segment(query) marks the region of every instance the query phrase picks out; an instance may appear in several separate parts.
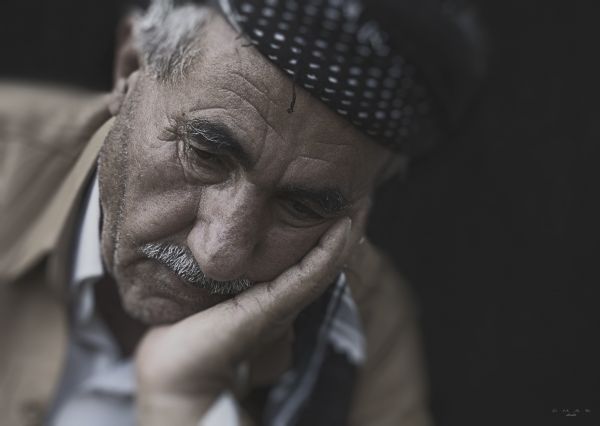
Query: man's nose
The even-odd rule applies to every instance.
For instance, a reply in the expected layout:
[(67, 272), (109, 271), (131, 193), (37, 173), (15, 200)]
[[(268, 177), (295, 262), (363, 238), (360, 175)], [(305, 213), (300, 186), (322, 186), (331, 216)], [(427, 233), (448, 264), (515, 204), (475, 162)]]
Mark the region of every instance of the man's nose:
[(203, 272), (210, 278), (221, 281), (236, 279), (244, 277), (260, 239), (265, 218), (262, 213), (263, 203), (256, 187), (248, 183), (241, 183), (225, 187), (207, 187), (202, 194), (195, 225), (188, 235), (188, 245)]

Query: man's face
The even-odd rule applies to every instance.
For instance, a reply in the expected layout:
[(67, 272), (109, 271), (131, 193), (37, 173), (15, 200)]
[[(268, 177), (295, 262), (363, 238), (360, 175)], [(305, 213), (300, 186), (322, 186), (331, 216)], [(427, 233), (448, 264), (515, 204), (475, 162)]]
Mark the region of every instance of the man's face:
[(118, 283), (125, 310), (148, 324), (175, 321), (218, 303), (227, 296), (216, 292), (235, 293), (251, 283), (269, 281), (300, 260), (336, 220), (346, 215), (353, 218), (355, 232), (360, 232), (376, 177), (389, 157), (389, 152), (369, 140), (315, 98), (298, 87), (293, 112), (288, 112), (292, 99), (292, 81), (245, 42), (219, 16), (206, 25), (197, 62), (175, 83), (159, 82), (142, 71), (135, 73), (129, 80), (131, 87), (103, 149), (100, 165), (101, 202), (103, 210), (102, 253), (109, 270)]

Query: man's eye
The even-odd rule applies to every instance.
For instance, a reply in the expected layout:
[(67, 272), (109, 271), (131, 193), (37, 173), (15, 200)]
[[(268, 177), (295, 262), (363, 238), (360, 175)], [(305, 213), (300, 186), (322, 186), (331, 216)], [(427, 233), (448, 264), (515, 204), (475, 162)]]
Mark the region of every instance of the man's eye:
[(304, 219), (323, 219), (323, 216), (314, 210), (310, 207), (299, 201), (293, 200), (288, 203), (289, 209), (294, 216)]
[(199, 163), (199, 165), (205, 165), (216, 166), (220, 167), (224, 166), (224, 162), (220, 156), (210, 152), (198, 146), (192, 142), (187, 142), (186, 145), (188, 153), (190, 156), (190, 160), (195, 163)]
[(214, 183), (219, 182), (226, 178), (229, 172), (229, 167), (225, 160), (220, 156), (204, 149), (200, 146), (195, 146), (194, 142), (184, 138), (181, 142), (180, 158), (184, 167), (196, 178), (205, 183)]
[(198, 148), (192, 145), (189, 145), (191, 149), (198, 158), (203, 160), (215, 162), (219, 161), (219, 157), (216, 155), (207, 151)]

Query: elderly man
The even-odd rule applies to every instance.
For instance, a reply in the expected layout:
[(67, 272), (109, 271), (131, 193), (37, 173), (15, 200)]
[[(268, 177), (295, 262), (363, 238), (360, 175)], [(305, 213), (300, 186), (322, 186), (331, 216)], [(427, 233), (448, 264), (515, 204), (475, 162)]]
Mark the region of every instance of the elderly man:
[(415, 313), (406, 287), (387, 260), (365, 239), (364, 229), (374, 189), (441, 138), (440, 128), (457, 117), (466, 94), (454, 80), (473, 76), (468, 15), (433, 2), (365, 5), (358, 1), (223, 1), (211, 3), (156, 0), (144, 11), (133, 13), (120, 28), (113, 93), (103, 96), (65, 90), (3, 86), (0, 99), (1, 201), (0, 249), (2, 348), (0, 356), (2, 424), (101, 425), (292, 424), (430, 425)]

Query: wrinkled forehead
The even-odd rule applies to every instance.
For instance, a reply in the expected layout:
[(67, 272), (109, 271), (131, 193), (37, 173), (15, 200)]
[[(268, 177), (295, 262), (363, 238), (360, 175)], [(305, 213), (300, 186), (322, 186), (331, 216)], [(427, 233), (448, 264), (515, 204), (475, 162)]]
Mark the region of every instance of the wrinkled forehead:
[[(200, 40), (198, 40), (199, 54), (195, 64), (190, 73), (197, 78), (209, 77), (213, 80), (223, 82), (240, 77), (255, 85), (260, 90), (275, 100), (282, 90), (286, 90), (291, 93), (292, 82), (287, 78), (274, 66), (270, 63), (232, 27), (228, 24), (223, 16), (218, 11), (211, 11)], [(290, 105), (286, 100), (280, 105), (286, 108)]]
[[(300, 87), (294, 87), (293, 81), (244, 40), (219, 14), (215, 12), (203, 32), (202, 40), (198, 40), (198, 58), (185, 76), (173, 85), (165, 85), (163, 99), (170, 104), (168, 109), (180, 115), (189, 114), (225, 124), (241, 139), (254, 144), (254, 149), (266, 153), (277, 153), (275, 160), (304, 156), (318, 158), (326, 161), (340, 173), (348, 172), (345, 180), (361, 179), (367, 183), (379, 164), (391, 154), (388, 150), (380, 146), (358, 131), (346, 120), (334, 113), (322, 102)], [(364, 164), (372, 165), (365, 170)]]
[[(228, 91), (239, 90), (238, 95), (258, 103), (255, 107), (263, 106), (259, 112), (264, 119), (267, 107), (271, 117), (276, 117), (278, 121), (286, 122), (287, 128), (297, 123), (299, 128), (306, 124), (306, 120), (310, 118), (312, 126), (325, 121), (335, 132), (353, 130), (348, 122), (334, 113), (321, 101), (296, 84), (279, 68), (267, 59), (251, 44), (231, 27), (219, 13), (214, 12), (206, 27), (199, 44), (199, 55), (195, 65), (191, 68), (189, 77), (185, 80), (188, 85), (196, 85), (200, 88), (214, 93), (221, 92), (217, 97), (226, 97)], [(365, 142), (370, 140), (359, 132), (352, 136)]]

